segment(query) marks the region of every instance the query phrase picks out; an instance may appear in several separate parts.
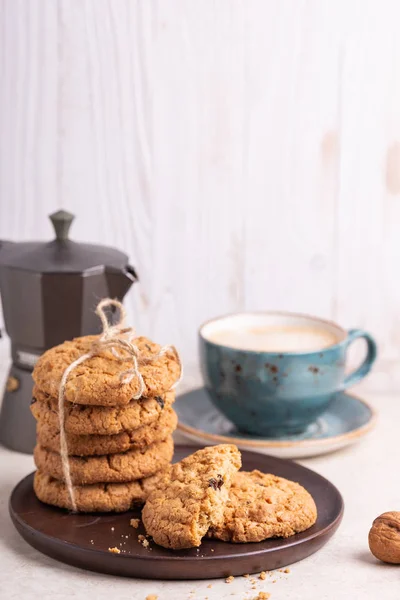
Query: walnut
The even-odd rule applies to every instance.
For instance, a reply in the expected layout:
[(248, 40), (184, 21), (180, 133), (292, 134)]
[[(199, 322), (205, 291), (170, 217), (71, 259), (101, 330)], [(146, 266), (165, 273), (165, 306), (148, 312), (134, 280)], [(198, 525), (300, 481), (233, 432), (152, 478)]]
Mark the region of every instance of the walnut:
[(384, 513), (375, 519), (369, 533), (369, 546), (372, 553), (375, 557), (384, 562), (396, 564), (400, 564), (400, 512), (393, 511)]

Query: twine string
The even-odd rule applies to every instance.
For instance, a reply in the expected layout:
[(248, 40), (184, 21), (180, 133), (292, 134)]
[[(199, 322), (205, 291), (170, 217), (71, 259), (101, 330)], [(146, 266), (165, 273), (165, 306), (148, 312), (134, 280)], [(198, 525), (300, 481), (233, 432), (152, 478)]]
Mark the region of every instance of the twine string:
[[(93, 341), (89, 351), (76, 359), (65, 369), (60, 382), (58, 397), (58, 406), (60, 437), (60, 452), (63, 475), (73, 511), (77, 513), (77, 508), (70, 470), (68, 454), (68, 447), (65, 429), (65, 415), (64, 411), (65, 401), (65, 389), (68, 378), (74, 369), (87, 360), (102, 353), (106, 350), (110, 350), (114, 357), (122, 363), (127, 362), (133, 363), (131, 367), (119, 375), (120, 384), (126, 385), (136, 378), (139, 384), (137, 392), (131, 398), (136, 399), (141, 397), (145, 390), (145, 383), (139, 369), (141, 365), (149, 364), (168, 353), (173, 354), (178, 363), (180, 370), (180, 376), (170, 389), (175, 389), (182, 377), (182, 366), (179, 355), (175, 347), (170, 345), (162, 347), (160, 351), (150, 357), (142, 357), (139, 349), (132, 341), (135, 337), (135, 330), (131, 327), (125, 327), (126, 312), (121, 302), (107, 298), (100, 301), (95, 311), (102, 323), (103, 331), (99, 338)], [(110, 324), (105, 309), (113, 307), (119, 310), (119, 318), (117, 324)]]

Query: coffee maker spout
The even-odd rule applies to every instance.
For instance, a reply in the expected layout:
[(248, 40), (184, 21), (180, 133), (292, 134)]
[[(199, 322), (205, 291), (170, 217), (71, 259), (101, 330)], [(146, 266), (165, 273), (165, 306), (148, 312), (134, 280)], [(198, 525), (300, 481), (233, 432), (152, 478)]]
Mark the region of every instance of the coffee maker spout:
[(121, 270), (109, 267), (106, 268), (106, 274), (109, 292), (110, 297), (122, 299), (126, 294), (134, 282), (138, 281), (138, 277), (135, 270), (132, 266), (128, 265)]

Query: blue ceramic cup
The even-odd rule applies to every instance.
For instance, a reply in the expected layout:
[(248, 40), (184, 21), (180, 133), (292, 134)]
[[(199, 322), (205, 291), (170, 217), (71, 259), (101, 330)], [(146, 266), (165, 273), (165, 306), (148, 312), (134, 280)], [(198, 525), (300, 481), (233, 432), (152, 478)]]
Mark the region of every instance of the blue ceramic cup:
[[(200, 359), (205, 385), (215, 406), (233, 422), (239, 430), (270, 437), (282, 437), (303, 431), (323, 413), (335, 395), (364, 378), (370, 370), (376, 358), (376, 345), (374, 340), (367, 332), (357, 329), (345, 330), (334, 323), (310, 316), (291, 313), (267, 312), (228, 315), (204, 323), (200, 329)], [(350, 343), (362, 337), (366, 342), (366, 357), (360, 366), (350, 374), (345, 375), (346, 354)]]

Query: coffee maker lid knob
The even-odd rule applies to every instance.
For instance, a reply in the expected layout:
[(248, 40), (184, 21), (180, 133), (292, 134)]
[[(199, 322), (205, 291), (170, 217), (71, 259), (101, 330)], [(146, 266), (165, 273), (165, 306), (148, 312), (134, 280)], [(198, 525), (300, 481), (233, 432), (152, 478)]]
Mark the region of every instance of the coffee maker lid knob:
[(62, 241), (68, 239), (68, 233), (75, 216), (67, 211), (63, 210), (59, 210), (50, 215), (49, 217), (53, 225), (57, 240)]
[(0, 268), (5, 267), (20, 269), (25, 272), (20, 276), (25, 277), (27, 271), (38, 273), (67, 273), (82, 274), (89, 271), (93, 274), (95, 272), (102, 273), (106, 272), (120, 274), (121, 280), (125, 280), (128, 267), (128, 259), (127, 255), (112, 247), (76, 242), (69, 238), (69, 230), (74, 219), (74, 215), (64, 210), (59, 210), (49, 216), (55, 231), (55, 239), (49, 242), (36, 241), (2, 244), (0, 248)]

